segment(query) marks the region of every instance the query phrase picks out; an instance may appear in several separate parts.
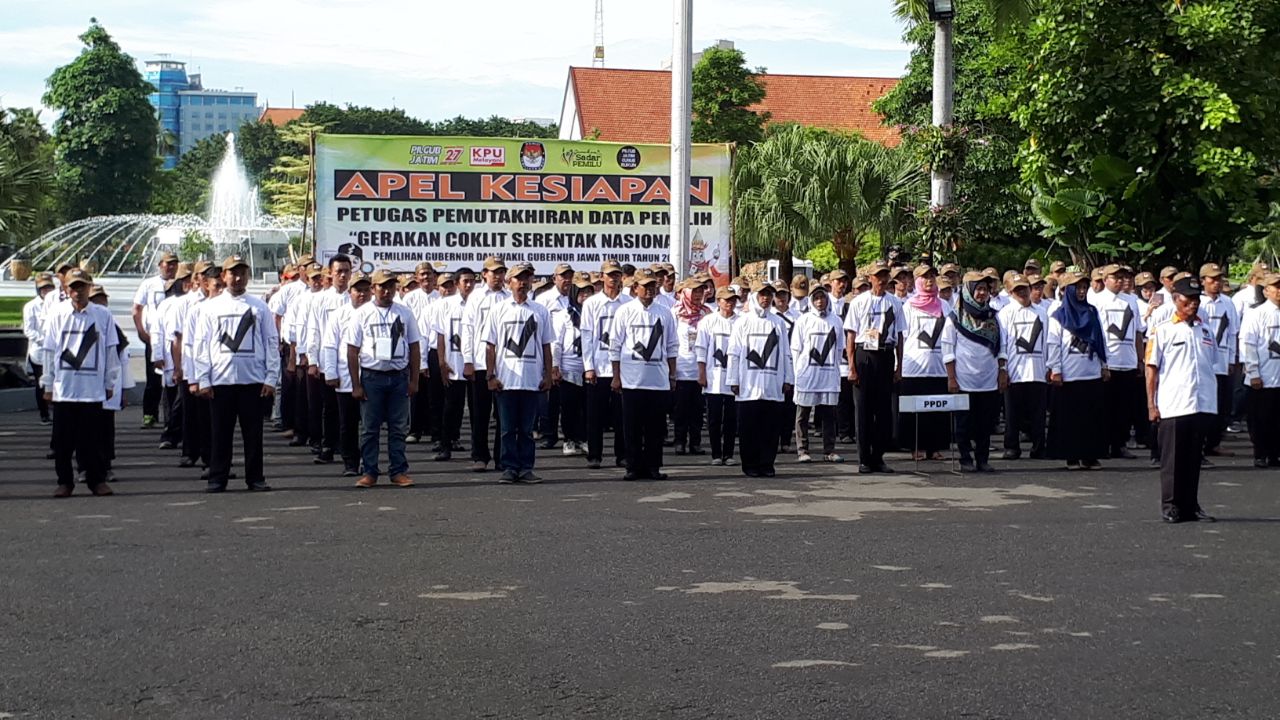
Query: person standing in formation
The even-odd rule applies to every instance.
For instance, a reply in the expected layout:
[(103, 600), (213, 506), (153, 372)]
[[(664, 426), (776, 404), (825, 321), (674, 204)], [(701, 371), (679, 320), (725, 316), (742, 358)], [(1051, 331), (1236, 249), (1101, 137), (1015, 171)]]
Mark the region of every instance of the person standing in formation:
[(343, 339), (345, 329), (351, 325), (353, 316), (371, 298), (371, 277), (363, 272), (353, 272), (350, 277), (349, 288), (349, 304), (340, 306), (330, 315), (322, 333), (319, 356), (322, 372), (327, 385), (335, 394), (338, 421), (337, 448), (343, 463), (342, 477), (355, 477), (360, 475), (360, 448), (359, 441), (360, 419), (360, 403), (354, 398), (347, 349)]
[(1240, 355), (1244, 366), (1243, 379), (1248, 394), (1247, 401), (1248, 428), (1253, 449), (1254, 465), (1258, 468), (1280, 468), (1280, 274), (1269, 274), (1256, 281), (1265, 295), (1265, 302), (1250, 309), (1246, 316), (1240, 336)]
[(702, 319), (699, 324), (696, 352), (699, 370), (699, 385), (704, 389), (707, 412), (707, 427), (713, 466), (735, 465), (734, 450), (737, 430), (735, 397), (728, 376), (728, 351), (734, 325), (739, 319), (736, 309), (737, 298), (732, 288), (725, 286), (715, 292), (717, 312)]
[(905, 325), (900, 304), (887, 290), (890, 270), (886, 262), (878, 261), (874, 264), (870, 291), (858, 295), (851, 304), (844, 322), (847, 352), (850, 359), (849, 378), (856, 388), (857, 430), (861, 473), (893, 473), (884, 461), (884, 455), (892, 440), (893, 423), (892, 410), (892, 391), (902, 360), (901, 338)]
[(817, 284), (807, 299), (808, 311), (798, 317), (790, 335), (791, 355), (794, 377), (795, 430), (798, 463), (811, 462), (809, 433), (811, 417), (821, 437), (823, 458), (828, 462), (843, 462), (843, 457), (836, 453), (836, 408), (839, 401), (840, 385), (839, 359), (844, 353), (844, 330), (836, 315), (830, 311), (827, 290)]
[(1129, 459), (1136, 457), (1127, 447), (1131, 428), (1140, 428), (1145, 422), (1143, 390), (1144, 382), (1139, 360), (1142, 356), (1146, 327), (1140, 315), (1136, 297), (1123, 292), (1126, 280), (1132, 273), (1129, 268), (1113, 263), (1096, 271), (1104, 287), (1092, 295), (1088, 301), (1096, 308), (1106, 343), (1106, 366), (1110, 377), (1103, 387), (1103, 401), (1108, 409), (1105, 421), (1108, 445), (1107, 457)]
[(387, 450), (391, 482), (400, 487), (413, 486), (405, 451), (405, 439), (408, 429), (410, 400), (418, 391), (420, 366), (420, 337), (417, 324), (408, 306), (395, 302), (398, 280), (390, 271), (378, 270), (372, 276), (373, 301), (352, 312), (349, 325), (343, 331), (353, 398), (361, 404), (361, 435), (362, 475), (355, 485), (360, 488), (374, 487), (381, 473), (378, 462), (381, 427), (387, 425)]
[[(995, 472), (989, 461), (990, 437), (999, 412), (1000, 395), (1007, 387), (1006, 360), (996, 311), (990, 305), (990, 286), (981, 273), (969, 272), (962, 278), (961, 297), (956, 307), (948, 316), (942, 339), (944, 361), (948, 377), (948, 393), (965, 392), (969, 397), (969, 410), (956, 413), (956, 431), (961, 470), (965, 472)], [(1022, 288), (1026, 288), (1025, 277), (1013, 275), (1010, 284), (1017, 280)]]
[[(103, 403), (102, 430), (99, 434), (99, 439), (106, 479), (113, 482), (116, 478), (113, 468), (116, 452), (115, 414), (123, 410), (125, 406), (124, 390), (134, 388), (134, 383), (129, 366), (128, 340), (119, 325), (115, 324), (117, 343), (116, 350), (121, 370), (109, 396)], [(94, 285), (91, 293), (90, 302), (108, 309), (109, 298), (105, 289), (100, 285)], [(184, 263), (188, 276), (190, 271), (190, 265)], [(184, 271), (180, 266), (179, 275)]]
[(94, 280), (86, 271), (77, 268), (68, 271), (64, 278), (70, 301), (54, 306), (45, 320), (43, 348), (44, 361), (40, 387), (44, 390), (46, 402), (52, 403), (52, 426), (53, 449), (58, 487), (53, 496), (67, 498), (74, 492), (75, 478), (72, 462), (73, 456), (85, 475), (85, 480), (92, 494), (99, 496), (113, 495), (113, 491), (107, 482), (107, 462), (102, 453), (103, 403), (113, 397), (121, 372), (116, 324), (107, 308), (89, 302)]
[(510, 294), (506, 299), (493, 305), (482, 333), (486, 348), (489, 389), (495, 394), (503, 436), (500, 446), (502, 451), (500, 483), (539, 483), (542, 479), (533, 472), (536, 453), (533, 435), (537, 414), (539, 397), (553, 386), (551, 345), (553, 338), (551, 317), (545, 306), (534, 301), (530, 296), (533, 267), (526, 262), (515, 266), (507, 277)]
[(679, 344), (676, 372), (674, 422), (675, 437), (674, 448), (676, 455), (703, 455), (702, 442), (702, 430), (704, 407), (702, 387), (699, 383), (699, 369), (696, 349), (699, 324), (713, 311), (704, 302), (705, 285), (697, 279), (690, 278), (680, 282), (673, 311), (675, 315), (677, 336)]
[(624, 480), (663, 480), (667, 477), (661, 470), (668, 394), (675, 389), (679, 345), (673, 314), (656, 299), (662, 286), (653, 270), (641, 269), (635, 272), (632, 294), (635, 301), (621, 306), (614, 317), (609, 332), (608, 354), (612, 368), (611, 390), (621, 394), (626, 465)]
[(151, 356), (154, 361), (154, 371), (160, 374), (162, 387), (162, 406), (169, 409), (158, 449), (169, 450), (179, 447), (184, 435), (183, 421), (185, 416), (181, 402), (182, 394), (178, 388), (180, 375), (172, 349), (172, 339), (176, 333), (175, 323), (179, 320), (181, 308), (186, 304), (183, 299), (191, 287), (192, 265), (188, 263), (180, 263), (173, 277), (165, 283), (165, 298), (149, 315), (151, 342)]
[(437, 274), (431, 262), (423, 260), (415, 268), (416, 288), (405, 294), (402, 300), (412, 311), (418, 326), (424, 350), (421, 354), (420, 391), (411, 402), (410, 427), (405, 441), (409, 444), (415, 444), (429, 437), (434, 437), (433, 452), (442, 451), (439, 434), (442, 411), (441, 393), (442, 387), (439, 376), (438, 355), (432, 351), (436, 346), (434, 329), (434, 306), (442, 299), (437, 287)]
[[(951, 306), (939, 297), (935, 273), (931, 267), (922, 264), (914, 272), (915, 294), (903, 305), (904, 331), (901, 372), (901, 396), (939, 395), (947, 393), (947, 369), (943, 357), (942, 335)], [(942, 460), (944, 450), (950, 446), (950, 417), (943, 413), (904, 413), (899, 415), (898, 436), (904, 444), (912, 449), (914, 460)]]
[(313, 416), (321, 416), (319, 445), (320, 449), (313, 461), (317, 464), (327, 464), (333, 462), (338, 443), (339, 423), (337, 387), (329, 382), (338, 378), (329, 376), (323, 372), (321, 359), (322, 345), (330, 319), (336, 311), (350, 305), (352, 299), (348, 293), (352, 270), (352, 264), (348, 255), (336, 254), (330, 257), (328, 268), (331, 286), (317, 293), (310, 301), (305, 333), (308, 381), (316, 390), (310, 399), (315, 400), (310, 409)]
[(251, 491), (269, 491), (263, 472), (263, 416), (260, 398), (273, 396), (280, 374), (277, 350), (279, 340), (271, 310), (259, 299), (246, 294), (250, 269), (247, 259), (237, 254), (227, 257), (222, 264), (222, 279), (225, 291), (199, 305), (193, 341), (195, 355), (193, 384), (198, 386), (197, 395), (210, 402), (211, 428), (211, 449), (206, 491), (212, 493), (225, 492), (231, 469), (233, 436), (237, 421), (240, 426), (244, 457), (246, 486)]
[(587, 273), (577, 273), (573, 281), (572, 303), (561, 313), (552, 313), (553, 335), (552, 351), (553, 381), (558, 389), (564, 442), (563, 455), (585, 455), (587, 451), (587, 433), (585, 423), (585, 396), (581, 326), (582, 306), (596, 291)]
[(1006, 428), (1004, 436), (1004, 460), (1016, 460), (1021, 457), (1020, 432), (1025, 432), (1031, 441), (1030, 458), (1039, 460), (1046, 456), (1045, 441), (1048, 372), (1046, 362), (1048, 317), (1044, 309), (1034, 302), (1032, 290), (1026, 286), (1034, 279), (1016, 275), (1011, 281), (1010, 295), (1011, 301), (998, 315), (1009, 383), (1004, 395)]
[(601, 266), (603, 285), (602, 291), (594, 295), (583, 306), (581, 327), (584, 369), (584, 381), (586, 385), (587, 467), (595, 470), (602, 465), (605, 425), (613, 428), (615, 465), (620, 468), (625, 464), (626, 441), (623, 425), (621, 396), (612, 390), (613, 366), (610, 358), (611, 334), (614, 319), (623, 306), (632, 300), (631, 294), (623, 293), (623, 269), (615, 260), (605, 260)]
[(462, 332), (469, 301), (475, 286), (475, 273), (468, 267), (462, 267), (452, 274), (451, 284), (455, 285), (457, 291), (444, 299), (435, 311), (434, 328), (436, 340), (436, 348), (443, 392), (443, 404), (441, 449), (434, 457), (434, 461), (450, 461), (455, 448), (460, 451), (461, 428), (464, 406), (469, 404), (472, 394), (470, 390), (470, 379), (462, 374), (465, 366)]
[(165, 298), (165, 284), (175, 276), (179, 263), (178, 255), (168, 251), (161, 253), (158, 262), (158, 276), (149, 277), (140, 284), (133, 299), (132, 318), (137, 335), (144, 347), (145, 358), (146, 378), (143, 400), (143, 429), (154, 428), (158, 420), (162, 392), (160, 376), (153, 371), (154, 359), (151, 354), (150, 315)]
[(36, 404), (41, 424), (51, 423), (49, 408), (39, 384), (39, 380), (43, 373), (43, 337), (45, 297), (57, 291), (52, 274), (42, 273), (35, 277), (36, 296), (25, 304), (22, 311), (23, 325), (23, 332), (28, 342), (27, 361), (30, 366), (31, 376), (36, 380), (35, 391)]
[(483, 337), (483, 329), (493, 306), (510, 298), (510, 293), (505, 288), (507, 268), (502, 258), (492, 256), (486, 259), (483, 272), (484, 284), (468, 304), (462, 327), (462, 339), (465, 364), (463, 374), (471, 380), (471, 442), (472, 472), (485, 472), (489, 462), (493, 462), (496, 469), (501, 469), (500, 439), (501, 435), (501, 420), (499, 416), (491, 445), (489, 430), (495, 402), (488, 383), (488, 372)]
[(787, 330), (782, 320), (770, 310), (774, 293), (773, 286), (758, 280), (752, 285), (747, 302), (747, 310), (734, 326), (728, 349), (728, 381), (738, 403), (737, 416), (741, 438), (742, 472), (749, 477), (773, 477), (776, 473), (775, 464), (783, 424), (789, 424), (790, 420), (784, 413), (785, 398), (793, 390), (794, 374)]
[[(556, 266), (552, 275), (552, 286), (535, 299), (546, 308), (552, 319), (553, 333), (558, 324), (558, 316), (562, 313), (568, 312), (575, 303), (573, 295), (577, 292), (574, 285), (575, 274), (571, 266), (564, 262)], [(541, 436), (540, 447), (545, 450), (554, 449), (558, 441), (558, 434), (562, 408), (562, 389), (559, 383), (554, 383), (549, 391), (541, 396), (539, 402), (538, 429)]]
[(313, 261), (310, 255), (300, 256), (296, 264), (286, 266), (284, 276), (289, 279), (270, 298), (269, 305), (275, 316), (275, 324), (282, 341), (280, 348), (282, 375), (280, 405), (280, 428), (284, 433), (286, 438), (295, 439), (294, 427), (297, 395), (299, 391), (293, 365), (292, 346), (289, 341), (291, 316), (288, 311), (302, 293), (306, 292), (308, 287), (302, 271)]
[(1198, 489), (1205, 433), (1217, 412), (1218, 389), (1215, 370), (1218, 348), (1213, 332), (1199, 320), (1201, 285), (1192, 278), (1183, 278), (1172, 285), (1171, 292), (1175, 309), (1173, 319), (1156, 327), (1146, 352), (1146, 385), (1150, 421), (1158, 424), (1161, 460), (1162, 519), (1170, 524), (1191, 521), (1214, 521), (1213, 517), (1204, 512), (1198, 502)]
[(1105, 455), (1107, 448), (1106, 426), (1096, 421), (1097, 408), (1104, 407), (1103, 384), (1110, 374), (1105, 365), (1107, 358), (1107, 341), (1104, 337), (1097, 309), (1086, 301), (1090, 286), (1089, 278), (1075, 273), (1067, 273), (1063, 278), (1061, 304), (1050, 316), (1047, 352), (1052, 385), (1057, 389), (1052, 415), (1054, 436), (1057, 442), (1056, 455), (1064, 459), (1068, 470), (1098, 470), (1102, 468), (1099, 459)]
[(1199, 318), (1214, 336), (1218, 351), (1216, 357), (1215, 373), (1217, 380), (1217, 415), (1205, 428), (1205, 456), (1230, 456), (1231, 452), (1220, 446), (1231, 417), (1232, 398), (1234, 387), (1231, 381), (1233, 376), (1238, 376), (1238, 342), (1240, 330), (1240, 319), (1233, 301), (1223, 292), (1226, 273), (1217, 263), (1207, 263), (1202, 266), (1199, 273), (1201, 290), (1199, 309)]

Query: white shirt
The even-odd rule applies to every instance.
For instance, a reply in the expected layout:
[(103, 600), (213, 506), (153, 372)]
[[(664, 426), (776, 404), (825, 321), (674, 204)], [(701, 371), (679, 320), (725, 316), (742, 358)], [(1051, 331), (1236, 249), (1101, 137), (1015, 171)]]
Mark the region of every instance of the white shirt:
[(828, 393), (838, 395), (840, 388), (839, 358), (844, 354), (844, 332), (838, 316), (828, 311), (824, 316), (811, 311), (801, 315), (792, 329), (789, 340), (794, 377), (794, 396), (799, 404), (802, 395)]
[(1115, 293), (1105, 289), (1093, 295), (1090, 301), (1098, 311), (1099, 318), (1107, 346), (1107, 368), (1117, 370), (1130, 370), (1138, 368), (1137, 335), (1146, 329), (1135, 298), (1131, 295)]
[(462, 328), (462, 343), (465, 362), (472, 364), (475, 371), (485, 371), (487, 363), (485, 352), (485, 344), (484, 330), (489, 315), (495, 305), (510, 299), (510, 292), (504, 289), (493, 291), (486, 286), (478, 287), (473, 291), (465, 313)]
[(994, 309), (998, 312), (1014, 301), (1007, 290), (1002, 290), (990, 299), (990, 307)]
[(1244, 365), (1244, 375), (1243, 382), (1247, 387), (1255, 377), (1262, 379), (1264, 388), (1280, 388), (1280, 308), (1274, 303), (1269, 302), (1250, 310), (1242, 329), (1239, 340), (1241, 361)]
[(1048, 316), (1042, 308), (1036, 305), (1024, 307), (1014, 300), (998, 313), (1009, 383), (1046, 382), (1047, 362), (1047, 340), (1049, 327)]
[(157, 275), (145, 279), (141, 282), (136, 291), (133, 300), (133, 305), (139, 305), (143, 306), (142, 319), (142, 328), (150, 328), (149, 322), (151, 314), (165, 298), (165, 280)]
[(246, 293), (236, 297), (227, 289), (216, 297), (200, 303), (193, 335), (194, 377), (189, 379), (189, 384), (197, 384), (200, 390), (225, 385), (257, 384), (276, 386), (280, 375), (279, 337), (274, 322), (274, 315), (263, 301)]
[(351, 301), (349, 292), (341, 292), (331, 287), (312, 296), (308, 306), (307, 327), (304, 335), (306, 342), (305, 349), (300, 343), (299, 352), (305, 352), (310, 362), (316, 365), (321, 365), (320, 354), (323, 340), (329, 320), (335, 310), (350, 305)]
[(1237, 316), (1242, 324), (1251, 310), (1265, 306), (1267, 302), (1266, 298), (1259, 293), (1256, 287), (1251, 285), (1246, 285), (1235, 293), (1232, 300), (1237, 312)]
[(554, 338), (551, 317), (546, 307), (529, 298), (519, 304), (513, 296), (492, 305), (484, 330), (484, 342), (494, 349), (497, 367), (493, 369), (504, 390), (538, 391), (544, 378), (544, 361), (548, 356)]
[[(684, 381), (698, 381), (698, 361), (696, 351), (698, 332), (697, 327), (690, 324), (682, 318), (676, 318), (678, 346), (677, 365), (677, 380)], [(708, 316), (703, 316), (699, 323), (703, 322)]]
[[(728, 355), (728, 371), (729, 385), (739, 387), (737, 402), (762, 400), (780, 402), (785, 399), (784, 385), (794, 383), (792, 360), (786, 329), (781, 319), (774, 313), (766, 312), (761, 316), (751, 310), (745, 312), (734, 326), (730, 341)], [(748, 299), (748, 307), (757, 301), (754, 294)]]
[[(343, 341), (345, 345), (358, 347), (361, 368), (378, 371), (397, 371), (407, 369), (410, 357), (410, 346), (419, 343), (421, 338), (415, 319), (407, 306), (394, 302), (388, 307), (382, 307), (371, 301), (354, 311), (349, 324), (344, 330)], [(385, 358), (378, 358), (377, 353), (378, 339), (389, 339), (389, 355)]]
[(23, 332), (28, 341), (27, 358), (33, 364), (40, 365), (43, 361), (42, 351), (44, 310), (45, 306), (43, 298), (38, 296), (28, 301), (23, 307), (22, 314), (22, 322)]
[(1218, 349), (1217, 362), (1215, 369), (1216, 375), (1225, 376), (1229, 374), (1229, 366), (1237, 362), (1237, 344), (1240, 331), (1240, 321), (1234, 303), (1221, 292), (1216, 298), (1212, 298), (1205, 292), (1201, 297), (1199, 312), (1200, 319), (1214, 336)]
[(330, 315), (328, 324), (323, 331), (319, 357), (321, 371), (327, 380), (337, 379), (339, 383), (336, 392), (349, 393), (353, 391), (347, 356), (347, 347), (343, 340), (344, 329), (350, 325), (355, 308), (349, 304), (338, 308)]
[(904, 328), (902, 367), (902, 377), (931, 377), (935, 378), (947, 376), (943, 354), (942, 338), (946, 322), (947, 308), (944, 300), (942, 306), (943, 314), (936, 317), (910, 305), (903, 306)]
[(869, 349), (868, 345), (875, 344), (880, 350), (893, 348), (906, 328), (906, 324), (900, 301), (894, 296), (887, 293), (878, 297), (869, 291), (859, 295), (852, 300), (844, 324), (844, 330), (854, 333), (854, 341), (860, 349)]
[(179, 317), (174, 329), (175, 334), (181, 337), (182, 369), (184, 383), (189, 385), (195, 382), (196, 375), (194, 358), (195, 352), (194, 340), (200, 309), (207, 298), (202, 290), (195, 290), (182, 297), (184, 301), (179, 307)]
[(1047, 362), (1051, 374), (1061, 374), (1064, 382), (1100, 379), (1102, 375), (1102, 359), (1096, 355), (1090, 356), (1088, 346), (1064, 327), (1054, 316), (1050, 313), (1047, 346)]
[(574, 314), (571, 310), (552, 314), (553, 333), (552, 354), (553, 367), (559, 370), (562, 381), (581, 386), (583, 383), (582, 336), (579, 328), (573, 322)]
[(403, 301), (412, 311), (416, 320), (422, 340), (421, 369), (427, 369), (430, 355), (425, 348), (430, 348), (433, 352), (436, 346), (434, 310), (436, 305), (442, 299), (438, 290), (434, 290), (428, 293), (421, 288), (417, 288), (403, 296)]
[(596, 372), (598, 377), (612, 377), (612, 368), (609, 353), (611, 341), (610, 333), (614, 318), (624, 305), (635, 300), (630, 295), (619, 293), (617, 298), (611, 299), (602, 291), (591, 296), (583, 305), (580, 329), (583, 340), (583, 350), (584, 372)]
[(281, 332), (285, 337), (287, 341), (296, 345), (296, 352), (300, 361), (306, 353), (308, 344), (306, 334), (311, 302), (321, 294), (317, 291), (308, 289), (298, 294), (290, 303), (281, 325)]
[(1156, 398), (1156, 405), (1162, 418), (1167, 419), (1200, 413), (1217, 414), (1217, 384), (1215, 367), (1218, 350), (1213, 332), (1201, 322), (1192, 324), (1176, 318), (1156, 328), (1147, 344), (1146, 364), (1159, 369)]
[(117, 375), (113, 388), (112, 396), (103, 402), (103, 409), (116, 412), (123, 410), (124, 390), (135, 386), (129, 365), (129, 358), (128, 341), (118, 324), (115, 329), (118, 343), (115, 351), (119, 360), (120, 371)]
[(623, 304), (614, 317), (609, 333), (609, 362), (618, 362), (623, 389), (671, 390), (668, 359), (677, 357), (679, 345), (674, 318), (669, 310), (655, 300), (647, 306), (637, 300)]
[(735, 324), (741, 316), (736, 313), (727, 318), (717, 312), (702, 319), (699, 324), (697, 344), (695, 349), (697, 360), (700, 364), (704, 364), (707, 379), (706, 394), (733, 395), (728, 378), (728, 354), (730, 338)]
[[(546, 309), (553, 317), (557, 313), (567, 311), (570, 305), (569, 296), (560, 292), (558, 288), (552, 287), (537, 297), (535, 301)], [(570, 292), (575, 292), (574, 288), (570, 286)]]
[(120, 367), (116, 324), (108, 308), (90, 303), (82, 310), (76, 310), (73, 303), (69, 301), (55, 306), (45, 321), (43, 374), (40, 383), (41, 388), (52, 393), (53, 402), (79, 402), (100, 403), (106, 400), (106, 389), (115, 387), (119, 379)]
[(1002, 344), (997, 337), (996, 343), (997, 348), (994, 354), (989, 347), (972, 340), (959, 331), (957, 327), (959, 320), (955, 313), (948, 315), (942, 336), (943, 358), (946, 363), (955, 362), (955, 373), (958, 384), (962, 392), (990, 392), (998, 389), (999, 360), (1006, 359)]
[(449, 380), (453, 381), (463, 377), (465, 360), (463, 350), (462, 330), (468, 300), (459, 292), (442, 300), (435, 309), (434, 329), (437, 340), (443, 339), (445, 350), (445, 360), (449, 368)]

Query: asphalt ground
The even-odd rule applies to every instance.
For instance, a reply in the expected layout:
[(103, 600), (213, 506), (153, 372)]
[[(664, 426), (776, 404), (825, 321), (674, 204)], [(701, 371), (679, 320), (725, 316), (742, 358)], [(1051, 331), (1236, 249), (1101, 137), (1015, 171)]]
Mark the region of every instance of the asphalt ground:
[(1102, 472), (1068, 472), (1048, 461), (995, 462), (1000, 474), (956, 476), (931, 463), (932, 477), (913, 477), (909, 461), (891, 457), (897, 475), (858, 476), (855, 466), (780, 462), (775, 479), (751, 479), (693, 457), (668, 456), (670, 481), (626, 483), (617, 469), (586, 470), (582, 459), (540, 451), (541, 486), (498, 486), (496, 474), (468, 474), (464, 460), (433, 464), (422, 445), (410, 448), (416, 487), (360, 490), (275, 434), (266, 443), (270, 493), (205, 494), (197, 471), (177, 469), (175, 452), (156, 450), (157, 431), (138, 431), (138, 411), (120, 416), (117, 496), (54, 500), (52, 462), (44, 459), (48, 433), (29, 412), (0, 417), (0, 718), (1280, 718), (1280, 474), (1251, 469), (1241, 435), (1228, 446), (1238, 454), (1203, 475), (1201, 503), (1221, 521), (1167, 526), (1158, 521), (1158, 475), (1144, 461), (1109, 461)]

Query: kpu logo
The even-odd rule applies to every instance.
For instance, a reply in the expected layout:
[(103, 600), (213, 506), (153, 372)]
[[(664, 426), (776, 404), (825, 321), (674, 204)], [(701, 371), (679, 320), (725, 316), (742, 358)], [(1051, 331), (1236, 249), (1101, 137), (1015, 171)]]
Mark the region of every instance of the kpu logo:
[(531, 141), (522, 144), (520, 154), (521, 165), (524, 170), (535, 171), (542, 170), (545, 166), (546, 160), (545, 149), (543, 143)]
[(493, 167), (500, 167), (505, 165), (505, 147), (472, 147), (470, 155), (470, 166)]

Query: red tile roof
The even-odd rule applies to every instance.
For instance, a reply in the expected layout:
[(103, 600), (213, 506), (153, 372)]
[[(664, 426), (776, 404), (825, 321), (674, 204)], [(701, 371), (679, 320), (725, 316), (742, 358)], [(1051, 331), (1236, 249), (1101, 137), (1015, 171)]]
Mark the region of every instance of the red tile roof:
[[(570, 80), (574, 89), (581, 135), (590, 138), (597, 128), (603, 141), (667, 143), (670, 139), (671, 109), (671, 75), (669, 71), (660, 71), (571, 67)], [(867, 138), (890, 145), (897, 145), (900, 139), (896, 129), (881, 124), (881, 117), (871, 109), (871, 103), (883, 96), (897, 84), (898, 78), (872, 78), (766, 74), (761, 77), (766, 90), (765, 100), (751, 109), (771, 112), (771, 122), (791, 122), (834, 130), (857, 131)]]
[(282, 126), (293, 120), (300, 119), (306, 109), (294, 108), (278, 108), (266, 107), (260, 115), (259, 122), (266, 121), (278, 126)]

